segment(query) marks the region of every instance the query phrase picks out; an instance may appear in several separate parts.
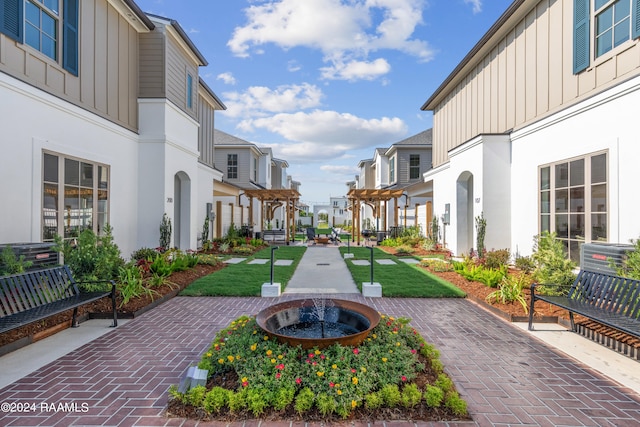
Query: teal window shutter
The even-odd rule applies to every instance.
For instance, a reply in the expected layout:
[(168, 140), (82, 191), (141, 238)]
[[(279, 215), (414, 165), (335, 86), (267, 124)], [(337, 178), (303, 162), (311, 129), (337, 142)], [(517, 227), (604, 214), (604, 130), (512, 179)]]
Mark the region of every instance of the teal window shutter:
[(632, 38), (634, 39), (640, 37), (640, 0), (633, 0), (632, 9)]
[(590, 0), (574, 0), (574, 29), (573, 52), (573, 72), (576, 74), (584, 70), (589, 66), (590, 60)]
[(78, 35), (79, 7), (79, 0), (64, 0), (63, 9), (63, 65), (64, 69), (76, 76), (78, 75), (78, 63), (79, 39)]
[(23, 16), (23, 0), (0, 0), (0, 32), (18, 41), (22, 42)]

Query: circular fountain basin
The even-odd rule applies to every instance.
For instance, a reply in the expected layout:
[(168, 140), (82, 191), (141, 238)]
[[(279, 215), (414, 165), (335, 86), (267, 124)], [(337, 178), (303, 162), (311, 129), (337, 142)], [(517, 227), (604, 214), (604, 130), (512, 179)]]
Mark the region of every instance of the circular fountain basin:
[(327, 298), (320, 301), (312, 299), (295, 300), (283, 302), (269, 307), (258, 313), (256, 320), (259, 326), (270, 336), (275, 338), (280, 342), (295, 346), (301, 345), (305, 350), (316, 347), (324, 348), (334, 344), (339, 344), (345, 346), (356, 346), (364, 340), (372, 329), (376, 327), (380, 320), (380, 314), (372, 308), (363, 304), (351, 301)]

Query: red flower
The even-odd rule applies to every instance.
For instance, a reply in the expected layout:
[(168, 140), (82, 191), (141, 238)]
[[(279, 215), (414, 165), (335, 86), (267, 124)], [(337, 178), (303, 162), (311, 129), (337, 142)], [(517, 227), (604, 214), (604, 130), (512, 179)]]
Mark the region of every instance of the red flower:
[(414, 354), (416, 354), (417, 351), (415, 349), (411, 349), (411, 353)]
[(329, 385), (331, 388), (334, 387), (335, 384), (332, 382), (330, 382)]
[(353, 353), (357, 355), (358, 353), (359, 355), (359, 350), (358, 348), (354, 348), (353, 351)]
[(353, 369), (352, 367), (351, 371), (352, 373), (356, 373), (356, 369)]
[(314, 354), (313, 353), (309, 353), (308, 356), (310, 359), (314, 357)]
[(407, 381), (407, 377), (403, 375), (401, 378), (401, 380), (404, 381), (402, 382)]
[(275, 376), (277, 380), (278, 379), (281, 377), (281, 373), (279, 372), (277, 372)]
[(295, 384), (301, 384), (302, 381), (301, 378), (296, 378), (295, 382), (297, 383)]
[(276, 369), (283, 370), (284, 368), (284, 364), (280, 364), (276, 366)]
[(248, 382), (246, 381), (242, 383), (243, 388), (244, 387), (247, 387), (248, 386)]

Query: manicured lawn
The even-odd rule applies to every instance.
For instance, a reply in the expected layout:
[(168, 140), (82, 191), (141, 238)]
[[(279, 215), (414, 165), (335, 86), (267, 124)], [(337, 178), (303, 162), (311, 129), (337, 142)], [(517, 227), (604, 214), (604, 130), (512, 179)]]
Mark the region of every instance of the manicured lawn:
[[(265, 264), (247, 264), (253, 259), (260, 258), (269, 259), (271, 255), (271, 248), (266, 248), (249, 257), (242, 263), (229, 265), (223, 269), (197, 280), (181, 292), (181, 296), (260, 296), (262, 284), (270, 281), (270, 272), (271, 266), (269, 262)], [(294, 260), (291, 266), (274, 266), (274, 282), (282, 283), (282, 290), (291, 278), (301, 258), (306, 250), (306, 246), (280, 246), (278, 250), (274, 250), (274, 260)]]
[[(416, 266), (400, 262), (397, 257), (386, 253), (374, 247), (374, 282), (381, 283), (383, 297), (407, 297), (426, 298), (449, 297), (464, 297), (465, 293), (453, 285), (439, 278)], [(351, 260), (345, 260), (355, 282), (360, 290), (363, 282), (370, 282), (370, 265), (362, 266), (354, 265)], [(371, 253), (370, 249), (361, 247), (351, 247), (350, 252), (354, 254), (354, 260), (370, 260)], [(396, 263), (392, 265), (380, 265), (375, 260), (386, 259), (394, 260)], [(339, 249), (342, 255), (347, 252), (347, 247), (340, 247)]]

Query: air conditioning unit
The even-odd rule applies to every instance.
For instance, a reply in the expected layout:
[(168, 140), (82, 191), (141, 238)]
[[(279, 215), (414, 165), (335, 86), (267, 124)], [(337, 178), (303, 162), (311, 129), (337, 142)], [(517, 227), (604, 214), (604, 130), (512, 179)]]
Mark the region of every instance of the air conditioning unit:
[(626, 254), (634, 249), (634, 245), (628, 244), (606, 243), (586, 243), (581, 246), (580, 267), (583, 270), (612, 274), (616, 274), (615, 270), (611, 267), (611, 261), (617, 266), (621, 266), (627, 255)]
[(22, 243), (0, 244), (0, 253), (6, 246), (10, 246), (17, 258), (24, 256), (24, 261), (31, 261), (31, 266), (26, 270), (36, 270), (59, 264), (58, 252), (54, 251), (53, 249), (55, 245), (52, 241), (47, 243)]

